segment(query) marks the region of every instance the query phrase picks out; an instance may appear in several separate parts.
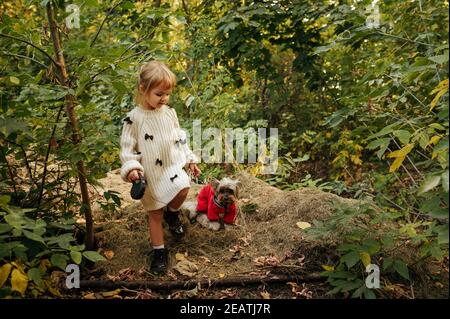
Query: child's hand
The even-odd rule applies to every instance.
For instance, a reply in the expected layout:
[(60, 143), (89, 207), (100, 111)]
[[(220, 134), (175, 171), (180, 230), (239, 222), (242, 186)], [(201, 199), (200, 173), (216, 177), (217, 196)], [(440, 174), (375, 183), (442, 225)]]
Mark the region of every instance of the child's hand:
[(192, 163), (190, 163), (188, 167), (188, 170), (191, 171), (195, 178), (198, 178), (199, 175), (200, 177), (201, 171), (196, 164)]
[(135, 169), (129, 172), (127, 177), (130, 182), (134, 182), (134, 181), (139, 179), (141, 174), (143, 173), (139, 170)]

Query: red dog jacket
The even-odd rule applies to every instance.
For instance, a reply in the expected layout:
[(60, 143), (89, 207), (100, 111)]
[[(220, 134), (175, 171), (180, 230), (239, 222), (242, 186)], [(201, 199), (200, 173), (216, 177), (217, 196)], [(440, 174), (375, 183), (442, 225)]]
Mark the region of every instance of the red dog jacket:
[[(197, 211), (203, 213), (207, 213), (207, 216), (210, 221), (216, 221), (220, 218), (219, 214), (225, 213), (225, 208), (217, 205), (214, 201), (214, 191), (210, 184), (209, 184), (202, 188), (199, 194), (197, 201)], [(236, 215), (236, 204), (234, 203), (228, 206), (227, 213), (224, 217), (224, 223), (228, 224), (232, 224), (234, 222)]]

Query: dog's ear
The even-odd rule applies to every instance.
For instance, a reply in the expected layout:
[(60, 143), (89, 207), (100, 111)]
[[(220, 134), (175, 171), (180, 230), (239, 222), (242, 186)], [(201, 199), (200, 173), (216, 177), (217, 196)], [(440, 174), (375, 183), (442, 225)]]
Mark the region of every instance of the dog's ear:
[(235, 186), (235, 196), (238, 197), (239, 197), (239, 189), (241, 186), (242, 185), (240, 181), (239, 180), (235, 180), (234, 182)]
[(215, 178), (213, 178), (210, 182), (211, 187), (215, 190), (218, 188), (220, 181)]

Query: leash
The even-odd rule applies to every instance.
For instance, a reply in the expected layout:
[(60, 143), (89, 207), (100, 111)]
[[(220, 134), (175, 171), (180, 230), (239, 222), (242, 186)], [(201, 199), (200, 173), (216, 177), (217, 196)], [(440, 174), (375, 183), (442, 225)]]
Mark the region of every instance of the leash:
[(225, 229), (224, 220), (224, 216), (226, 216), (228, 212), (228, 195), (229, 194), (225, 193), (225, 199), (224, 212), (225, 213), (219, 214), (220, 220), (220, 226), (219, 230), (223, 230)]

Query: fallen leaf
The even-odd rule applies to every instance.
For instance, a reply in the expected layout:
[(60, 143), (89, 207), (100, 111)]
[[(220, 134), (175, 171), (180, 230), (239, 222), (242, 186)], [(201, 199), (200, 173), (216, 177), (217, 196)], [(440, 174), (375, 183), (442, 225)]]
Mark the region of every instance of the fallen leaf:
[(108, 250), (104, 251), (104, 254), (107, 259), (110, 260), (114, 257), (114, 252), (111, 250)]
[(260, 293), (263, 299), (271, 299), (270, 294), (269, 292), (265, 291), (264, 291)]
[(334, 266), (325, 265), (321, 265), (322, 268), (327, 271), (332, 271), (334, 270)]
[(83, 299), (96, 299), (95, 294), (93, 293), (89, 293), (84, 296), (83, 295)]
[(0, 289), (6, 281), (9, 276), (12, 266), (11, 264), (5, 264), (1, 267), (0, 268)]
[(185, 291), (185, 296), (189, 298), (190, 298), (194, 297), (198, 295), (198, 290), (199, 290), (197, 286), (196, 287), (190, 290)]
[(116, 290), (104, 292), (101, 293), (103, 297), (112, 297), (119, 294), (121, 291), (121, 289), (116, 289)]
[(194, 263), (186, 259), (180, 261), (175, 265), (174, 269), (178, 271), (180, 273), (189, 277), (191, 277), (195, 276), (198, 271), (198, 266)]
[(26, 274), (25, 274), (21, 271), (15, 268), (12, 272), (11, 277), (11, 287), (12, 291), (18, 291), (23, 297), (25, 292), (28, 285), (28, 278)]
[(219, 278), (221, 278), (221, 279), (225, 277), (225, 274), (223, 273), (219, 273)]
[(311, 227), (311, 224), (307, 222), (305, 222), (299, 221), (301, 222), (297, 222), (296, 225), (301, 229), (306, 229)]
[(181, 261), (186, 259), (185, 255), (181, 253), (176, 253), (175, 257), (177, 261)]

